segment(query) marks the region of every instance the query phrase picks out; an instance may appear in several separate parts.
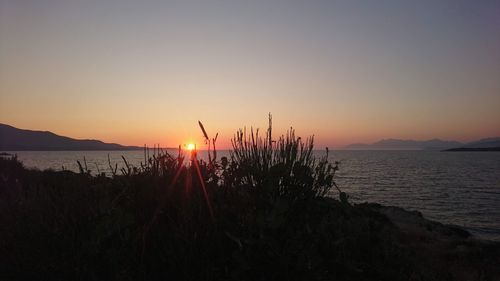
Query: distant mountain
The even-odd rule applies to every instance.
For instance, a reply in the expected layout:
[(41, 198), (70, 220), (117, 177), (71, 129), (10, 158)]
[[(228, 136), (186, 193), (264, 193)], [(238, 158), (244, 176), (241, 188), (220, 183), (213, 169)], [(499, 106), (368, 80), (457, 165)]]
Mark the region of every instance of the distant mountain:
[(370, 144), (351, 144), (343, 148), (345, 149), (356, 150), (440, 150), (452, 148), (460, 146), (464, 144), (456, 141), (446, 141), (438, 139), (427, 140), (423, 141), (411, 140), (389, 139), (384, 139), (377, 142)]
[(45, 131), (37, 131), (20, 129), (4, 124), (0, 124), (0, 151), (9, 151), (36, 150), (40, 151), (85, 150), (138, 150), (144, 148), (133, 146), (124, 146), (113, 143), (107, 143), (97, 140), (80, 140), (57, 135), (51, 132)]
[(449, 151), (500, 151), (500, 137), (496, 137), (492, 138), (487, 138), (465, 144), (459, 147), (458, 147), (446, 150)]
[(488, 138), (482, 139), (478, 141), (468, 143), (463, 146), (463, 147), (470, 148), (481, 148), (496, 147), (500, 147), (500, 137), (496, 137), (492, 138)]

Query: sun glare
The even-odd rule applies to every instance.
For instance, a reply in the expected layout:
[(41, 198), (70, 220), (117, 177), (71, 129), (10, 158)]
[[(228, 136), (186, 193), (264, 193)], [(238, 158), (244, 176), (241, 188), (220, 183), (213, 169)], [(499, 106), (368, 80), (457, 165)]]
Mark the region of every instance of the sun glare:
[(186, 149), (190, 151), (194, 150), (196, 148), (195, 144), (191, 143), (189, 143), (186, 145)]

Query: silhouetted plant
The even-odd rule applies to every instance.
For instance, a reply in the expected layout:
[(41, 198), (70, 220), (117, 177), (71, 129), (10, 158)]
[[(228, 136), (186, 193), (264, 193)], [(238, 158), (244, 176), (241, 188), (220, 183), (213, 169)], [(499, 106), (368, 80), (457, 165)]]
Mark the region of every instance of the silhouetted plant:
[(232, 140), (231, 163), (229, 167), (229, 173), (232, 177), (226, 176), (225, 182), (236, 187), (246, 186), (273, 198), (285, 197), (294, 200), (325, 196), (335, 184), (334, 179), (335, 173), (338, 169), (338, 162), (331, 164), (328, 159), (329, 155), (328, 149), (323, 157), (317, 160), (313, 154), (314, 144), (314, 136), (308, 137), (305, 142), (300, 137), (296, 137), (294, 129), (290, 128), (285, 136), (280, 136), (276, 142), (272, 137), (272, 116), (269, 114), (269, 126), (264, 138), (260, 137), (258, 128), (254, 133), (253, 127), (248, 134), (245, 129), (238, 131)]
[(218, 159), (215, 148), (217, 136), (210, 138), (203, 124), (199, 123), (211, 154), (208, 162), (199, 159), (195, 150), (188, 160), (180, 148), (176, 156), (154, 148), (152, 156), (145, 147), (145, 161), (137, 168), (123, 158), (125, 165), (120, 174), (107, 158), (112, 177), (91, 176), (87, 167), (79, 162), (80, 173), (26, 170), (16, 159), (0, 161), (0, 225), (9, 227), (0, 228), (0, 253), (9, 253), (0, 256), (0, 277), (7, 280), (25, 279), (82, 280), (276, 280), (409, 280), (422, 270), (411, 261), (411, 253), (399, 247), (395, 228), (384, 218), (367, 209), (348, 204), (344, 193), (339, 193), (342, 203), (326, 196), (335, 184), (334, 177), (339, 165), (328, 161), (328, 151), (320, 158), (314, 157), (312, 137), (302, 141), (292, 129), (276, 140), (272, 140), (272, 121), (269, 115), (269, 127), (263, 139), (258, 132), (241, 130), (236, 133), (230, 157)]

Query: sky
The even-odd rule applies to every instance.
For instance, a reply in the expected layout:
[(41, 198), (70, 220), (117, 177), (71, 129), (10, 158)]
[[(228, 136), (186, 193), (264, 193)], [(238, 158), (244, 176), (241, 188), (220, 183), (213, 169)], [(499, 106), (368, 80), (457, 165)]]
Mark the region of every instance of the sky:
[(196, 1), (66, 0), (0, 0), (0, 122), (24, 129), (45, 130), (76, 138), (89, 138), (129, 145), (157, 144), (174, 147), (193, 141), (201, 144), (202, 134), (196, 121), (201, 120), (210, 135), (219, 134), (219, 147), (230, 147), (230, 139), (238, 128), (254, 126), (266, 130), (268, 112), (273, 114), (274, 132), (283, 133), (291, 126), (303, 137), (314, 134), (317, 147), (339, 148), (350, 143), (373, 142), (383, 138), (424, 139), (439, 138), (447, 140), (471, 141), (485, 137), (500, 136), (500, 1), (420, 0), (341, 1), (205, 0)]

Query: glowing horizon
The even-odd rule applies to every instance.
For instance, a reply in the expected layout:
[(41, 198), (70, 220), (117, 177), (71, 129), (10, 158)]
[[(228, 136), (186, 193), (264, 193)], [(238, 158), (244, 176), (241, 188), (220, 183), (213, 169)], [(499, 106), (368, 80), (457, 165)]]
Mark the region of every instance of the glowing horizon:
[(126, 145), (160, 144), (167, 147), (204, 142), (196, 121), (202, 120), (210, 136), (220, 133), (217, 144), (221, 149), (230, 148), (230, 139), (237, 129), (252, 126), (266, 132), (268, 112), (273, 114), (275, 136), (283, 134), (291, 125), (302, 138), (315, 134), (316, 148), (339, 148), (352, 143), (369, 143), (388, 138), (424, 140), (436, 138), (466, 142), (488, 137), (500, 136), (500, 24), (500, 3), (496, 1), (467, 2), (439, 1), (356, 3), (352, 1), (311, 1), (306, 3), (290, 1), (143, 1), (16, 1), (0, 0), (0, 122), (24, 129), (51, 131), (57, 134), (80, 139), (94, 139)]

